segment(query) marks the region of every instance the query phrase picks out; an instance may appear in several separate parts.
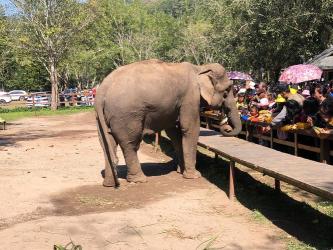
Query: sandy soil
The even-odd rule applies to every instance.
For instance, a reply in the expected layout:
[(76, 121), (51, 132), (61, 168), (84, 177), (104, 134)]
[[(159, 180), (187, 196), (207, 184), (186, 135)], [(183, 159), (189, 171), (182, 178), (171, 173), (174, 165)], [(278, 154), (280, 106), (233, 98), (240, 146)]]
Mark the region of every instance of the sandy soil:
[[(281, 238), (282, 232), (271, 223), (262, 223), (253, 219), (252, 212), (237, 202), (230, 202), (224, 192), (203, 178), (196, 180), (185, 180), (173, 170), (171, 159), (159, 152), (155, 153), (151, 145), (142, 144), (139, 156), (149, 182), (144, 184), (128, 184), (123, 178), (121, 188), (117, 189), (101, 187), (102, 179), (101, 173), (104, 163), (102, 151), (98, 141), (93, 112), (72, 115), (24, 119), (8, 126), (8, 130), (0, 132), (0, 236), (2, 249), (52, 249), (54, 244), (64, 245), (71, 241), (82, 246), (84, 250), (99, 249), (285, 249), (285, 243)], [(120, 162), (120, 176), (125, 177), (124, 161), (119, 150)]]

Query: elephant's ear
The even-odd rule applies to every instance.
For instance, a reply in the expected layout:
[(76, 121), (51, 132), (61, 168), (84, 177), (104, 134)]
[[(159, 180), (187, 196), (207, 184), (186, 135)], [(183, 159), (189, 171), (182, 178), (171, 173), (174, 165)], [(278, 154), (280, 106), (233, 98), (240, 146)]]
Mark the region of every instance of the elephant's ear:
[(198, 82), (199, 80), (200, 93), (203, 98), (209, 105), (211, 105), (213, 96), (214, 94), (214, 87), (212, 82), (209, 76), (204, 74), (200, 74), (199, 77)]

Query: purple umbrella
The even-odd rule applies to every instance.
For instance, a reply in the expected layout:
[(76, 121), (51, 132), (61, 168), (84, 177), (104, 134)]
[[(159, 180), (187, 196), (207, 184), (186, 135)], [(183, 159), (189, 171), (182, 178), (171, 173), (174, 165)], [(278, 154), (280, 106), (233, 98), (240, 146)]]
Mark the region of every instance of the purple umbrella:
[(231, 80), (253, 80), (251, 76), (245, 73), (236, 71), (230, 71), (232, 72), (227, 72), (228, 78)]
[(279, 79), (280, 82), (291, 83), (298, 83), (315, 80), (319, 80), (321, 78), (323, 71), (318, 67), (314, 65), (308, 64), (298, 64), (300, 65), (295, 65), (291, 66), (284, 70)]

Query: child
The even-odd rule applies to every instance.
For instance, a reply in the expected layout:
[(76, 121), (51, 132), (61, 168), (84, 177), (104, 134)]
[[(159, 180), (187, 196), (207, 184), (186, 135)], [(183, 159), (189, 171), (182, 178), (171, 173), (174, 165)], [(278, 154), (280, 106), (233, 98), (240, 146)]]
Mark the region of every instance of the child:
[(249, 120), (254, 122), (258, 122), (260, 120), (258, 119), (259, 115), (258, 108), (256, 106), (252, 106), (249, 111), (250, 115)]

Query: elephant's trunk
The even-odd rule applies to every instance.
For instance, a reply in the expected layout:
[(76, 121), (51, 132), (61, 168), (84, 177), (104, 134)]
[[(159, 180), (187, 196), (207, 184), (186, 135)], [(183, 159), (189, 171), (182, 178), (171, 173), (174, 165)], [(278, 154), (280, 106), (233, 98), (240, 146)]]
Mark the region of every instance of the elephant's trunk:
[(231, 125), (232, 129), (233, 130), (227, 130), (222, 126), (221, 125), (220, 130), (223, 136), (231, 137), (232, 136), (236, 136), (241, 132), (242, 128), (242, 124), (241, 122), (239, 113), (237, 109), (235, 100), (232, 94), (232, 97), (228, 97), (224, 103), (224, 107), (223, 108), (228, 118), (229, 125)]

